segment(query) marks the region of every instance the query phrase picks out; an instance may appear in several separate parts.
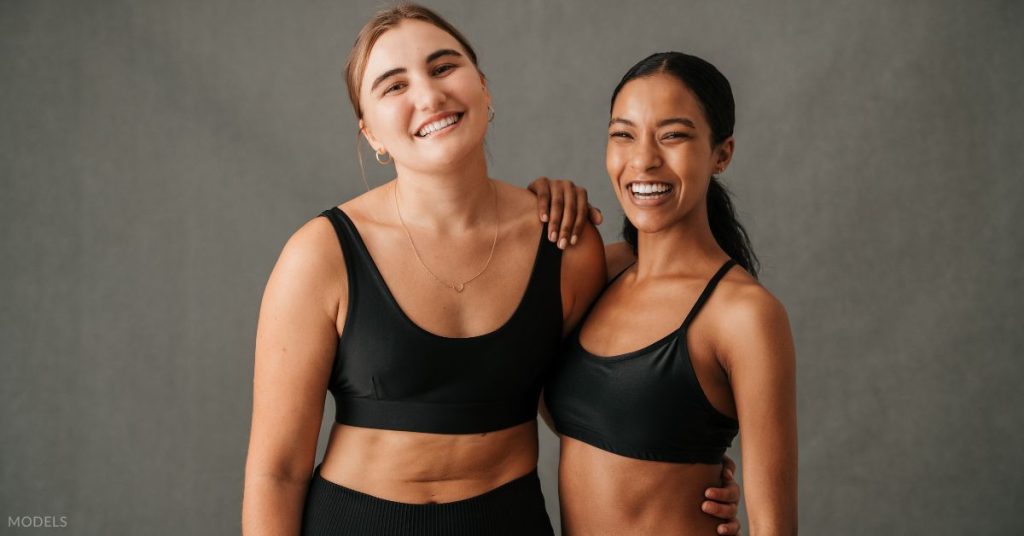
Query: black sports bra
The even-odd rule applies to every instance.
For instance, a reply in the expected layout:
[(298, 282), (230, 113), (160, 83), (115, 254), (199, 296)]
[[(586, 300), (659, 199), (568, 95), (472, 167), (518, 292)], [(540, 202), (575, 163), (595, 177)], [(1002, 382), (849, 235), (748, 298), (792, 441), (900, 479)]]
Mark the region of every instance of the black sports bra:
[(399, 307), (368, 251), (354, 224), (343, 211), (335, 207), (320, 213), (332, 222), (343, 250), (348, 277), (348, 306), (345, 324), (338, 344), (328, 387), (336, 402), (335, 422), (362, 427), (447, 434), (481, 433), (503, 429), (535, 419), (542, 382), (558, 353), (562, 327), (560, 284), (561, 251), (541, 235), (530, 279), (518, 307), (505, 324), (490, 333), (466, 338), (450, 338), (430, 333), (413, 322)]
[(613, 357), (601, 357), (588, 352), (578, 341), (583, 321), (573, 332), (545, 390), (545, 401), (559, 433), (610, 452), (637, 459), (685, 463), (718, 463), (738, 432), (738, 422), (716, 410), (707, 399), (694, 372), (686, 342), (688, 327), (719, 281), (736, 261), (730, 259), (713, 276), (678, 329), (644, 348)]

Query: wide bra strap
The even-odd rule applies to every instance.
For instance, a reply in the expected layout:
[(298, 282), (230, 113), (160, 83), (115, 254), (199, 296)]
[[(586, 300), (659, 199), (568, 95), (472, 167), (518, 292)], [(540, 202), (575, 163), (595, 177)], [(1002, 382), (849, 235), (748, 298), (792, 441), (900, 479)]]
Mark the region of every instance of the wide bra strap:
[(694, 305), (689, 312), (680, 328), (681, 330), (685, 330), (710, 296), (717, 284), (734, 264), (736, 264), (735, 260), (730, 258), (725, 262), (713, 276), (703, 290)]
[(332, 223), (339, 241), (342, 250), (348, 281), (348, 293), (350, 304), (355, 303), (357, 290), (360, 286), (357, 281), (361, 271), (357, 265), (365, 262), (357, 244), (354, 225), (344, 212), (336, 207), (321, 211), (320, 215), (325, 217)]
[(550, 309), (559, 320), (559, 333), (561, 333), (562, 312), (561, 287), (561, 269), (563, 257), (563, 251), (547, 239), (542, 225), (539, 235), (537, 255), (523, 299), (522, 306), (517, 311), (529, 312), (528, 317)]

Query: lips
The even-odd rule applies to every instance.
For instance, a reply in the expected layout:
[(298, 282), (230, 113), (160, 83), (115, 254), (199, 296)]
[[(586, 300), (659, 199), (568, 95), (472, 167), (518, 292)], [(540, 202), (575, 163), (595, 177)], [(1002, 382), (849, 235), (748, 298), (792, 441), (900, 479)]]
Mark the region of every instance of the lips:
[(639, 201), (658, 200), (666, 197), (674, 190), (674, 186), (668, 182), (650, 181), (637, 181), (626, 184), (626, 189), (632, 198)]
[(419, 126), (414, 134), (416, 137), (423, 138), (429, 137), (447, 129), (460, 122), (464, 114), (463, 112), (443, 112), (430, 117)]

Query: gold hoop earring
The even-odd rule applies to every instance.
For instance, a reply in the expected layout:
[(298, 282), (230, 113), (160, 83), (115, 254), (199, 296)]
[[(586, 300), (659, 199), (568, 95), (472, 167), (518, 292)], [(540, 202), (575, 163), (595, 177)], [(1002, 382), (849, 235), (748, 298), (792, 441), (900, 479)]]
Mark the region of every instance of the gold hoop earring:
[[(381, 152), (375, 152), (375, 158), (380, 165), (385, 165), (390, 164), (392, 160), (390, 156), (385, 150)], [(386, 157), (386, 159), (382, 159), (382, 157)]]
[(488, 108), (489, 115), (488, 120), (489, 123), (493, 123), (495, 116), (495, 111), (492, 105), (489, 105)]

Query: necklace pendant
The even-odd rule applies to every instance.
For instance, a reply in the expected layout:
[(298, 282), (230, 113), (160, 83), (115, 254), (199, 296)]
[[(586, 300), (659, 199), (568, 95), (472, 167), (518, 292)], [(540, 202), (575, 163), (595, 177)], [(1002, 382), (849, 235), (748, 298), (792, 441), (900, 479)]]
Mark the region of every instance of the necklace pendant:
[(456, 283), (451, 287), (455, 290), (460, 293), (464, 291), (465, 285), (464, 283)]

